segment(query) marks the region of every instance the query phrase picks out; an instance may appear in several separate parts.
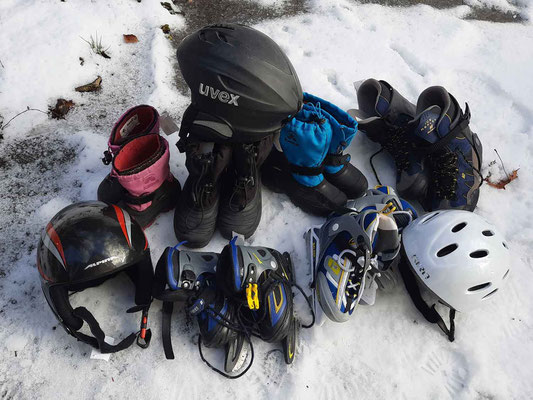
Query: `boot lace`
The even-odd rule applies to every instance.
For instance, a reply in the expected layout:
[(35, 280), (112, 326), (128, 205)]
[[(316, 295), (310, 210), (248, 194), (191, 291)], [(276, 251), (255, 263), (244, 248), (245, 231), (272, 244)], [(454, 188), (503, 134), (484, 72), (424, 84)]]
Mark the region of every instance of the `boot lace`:
[(432, 169), (433, 184), (436, 196), (440, 198), (451, 200), (456, 198), (458, 166), (458, 156), (456, 152), (447, 151), (447, 152), (432, 155), (429, 159)]
[(439, 155), (432, 155), (429, 159), (433, 172), (433, 184), (435, 188), (435, 192), (438, 197), (449, 200), (456, 199), (457, 186), (458, 164), (459, 156), (478, 174), (482, 184), (484, 178), (480, 170), (475, 166), (473, 164), (459, 148), (453, 151), (448, 151)]
[(382, 185), (373, 162), (374, 157), (385, 150), (391, 155), (395, 163), (397, 169), (401, 171), (407, 170), (410, 166), (409, 154), (412, 152), (412, 145), (406, 138), (406, 132), (405, 127), (387, 123), (387, 135), (386, 133), (387, 140), (380, 143), (382, 148), (373, 154), (370, 158), (371, 167), (378, 183), (378, 184)]
[[(255, 178), (257, 171), (256, 159), (257, 155), (257, 150), (255, 144), (246, 144), (242, 146), (246, 154), (246, 158), (245, 165), (249, 167), (249, 175), (238, 176), (234, 183), (234, 186), (229, 201), (229, 206), (232, 211), (240, 212), (245, 208), (248, 203), (250, 193), (256, 185)], [(239, 174), (240, 170), (236, 172)]]
[(201, 217), (198, 223), (193, 225), (190, 224), (190, 214), (187, 215), (185, 223), (188, 229), (192, 230), (200, 226), (203, 221), (205, 205), (207, 204), (214, 189), (214, 183), (209, 180), (207, 175), (210, 169), (212, 162), (211, 158), (203, 156), (205, 157), (200, 157), (201, 170), (197, 180), (195, 182), (192, 191), (192, 199), (195, 206), (201, 210)]
[(354, 250), (346, 249), (339, 254), (337, 258), (337, 262), (340, 268), (349, 274), (345, 290), (346, 297), (349, 299), (347, 306), (349, 308), (353, 302), (358, 303), (364, 289), (364, 285), (365, 275), (367, 271), (364, 266), (359, 263), (359, 257)]

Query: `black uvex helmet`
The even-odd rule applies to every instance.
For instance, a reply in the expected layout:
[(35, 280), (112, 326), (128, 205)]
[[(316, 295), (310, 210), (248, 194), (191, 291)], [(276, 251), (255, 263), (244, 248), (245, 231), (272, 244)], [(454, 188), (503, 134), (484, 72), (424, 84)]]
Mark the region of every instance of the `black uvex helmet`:
[[(50, 307), (61, 324), (69, 334), (105, 353), (115, 352), (128, 347), (134, 342), (136, 334), (132, 333), (118, 344), (110, 345), (104, 341), (105, 335), (92, 314), (84, 307), (72, 308), (69, 299), (69, 291), (79, 291), (99, 285), (121, 272), (126, 272), (135, 285), (135, 307), (130, 308), (128, 312), (142, 311), (141, 326), (137, 342), (142, 347), (147, 347), (151, 336), (150, 331), (146, 329), (148, 311), (151, 301), (151, 291), (153, 280), (153, 271), (147, 239), (138, 223), (125, 211), (117, 206), (95, 201), (74, 203), (63, 209), (54, 216), (43, 231), (37, 250), (37, 265), (40, 275), (43, 292)], [(85, 321), (95, 337), (78, 332)]]
[(178, 60), (182, 75), (191, 90), (191, 104), (184, 114), (179, 137), (184, 138), (191, 134), (203, 140), (212, 141), (254, 142), (278, 131), (282, 125), (298, 112), (301, 107), (303, 94), (297, 75), (291, 63), (279, 46), (266, 35), (252, 28), (237, 24), (220, 24), (205, 27), (187, 36), (180, 44), (177, 53)]

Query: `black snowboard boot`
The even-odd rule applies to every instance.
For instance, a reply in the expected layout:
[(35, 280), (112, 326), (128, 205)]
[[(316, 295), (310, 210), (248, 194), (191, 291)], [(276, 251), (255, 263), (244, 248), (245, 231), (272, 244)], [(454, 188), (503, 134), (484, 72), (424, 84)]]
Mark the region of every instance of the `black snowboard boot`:
[(417, 116), (409, 123), (417, 148), (426, 158), (426, 163), (431, 167), (431, 178), (426, 201), (422, 204), (427, 211), (442, 209), (457, 209), (471, 211), (475, 209), (479, 196), (479, 188), (483, 180), (480, 172), (482, 163), (482, 146), (477, 134), (472, 132), (469, 127), (470, 111), (467, 104), (464, 113), (458, 102), (444, 87), (435, 86), (426, 89), (420, 94), (417, 104)]
[(218, 219), (218, 228), (224, 238), (231, 239), (232, 232), (240, 234), (248, 238), (254, 233), (261, 219), (262, 203), (260, 167), (266, 159), (272, 148), (273, 137), (269, 136), (258, 142), (249, 144), (237, 144), (233, 145), (232, 167), (228, 170), (223, 190)]
[(416, 150), (416, 140), (413, 134), (413, 129), (409, 128), (408, 123), (416, 116), (416, 107), (404, 97), (388, 83), (382, 80), (368, 79), (361, 84), (357, 92), (359, 110), (348, 110), (349, 114), (358, 118), (359, 130), (366, 133), (369, 139), (380, 144), (385, 151), (390, 154), (394, 161), (397, 169), (396, 188), (400, 196), (422, 202), (426, 196), (430, 179), (429, 169), (424, 159)]
[(190, 140), (185, 149), (186, 155), (186, 166), (190, 174), (185, 183), (182, 195), (176, 207), (174, 218), (174, 228), (177, 239), (181, 241), (187, 241), (186, 246), (196, 248), (203, 247), (208, 244), (215, 230), (219, 206), (221, 176), (231, 161), (231, 146), (219, 143), (197, 142)]

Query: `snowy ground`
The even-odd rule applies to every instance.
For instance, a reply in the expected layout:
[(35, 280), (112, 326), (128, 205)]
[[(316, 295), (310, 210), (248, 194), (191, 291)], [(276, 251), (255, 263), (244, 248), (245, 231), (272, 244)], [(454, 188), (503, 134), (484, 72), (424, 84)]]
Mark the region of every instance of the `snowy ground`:
[[(391, 294), (379, 293), (374, 307), (358, 309), (351, 321), (302, 331), (300, 349), (294, 365), (287, 367), (273, 345), (257, 343), (256, 363), (246, 377), (231, 382), (214, 374), (201, 362), (194, 344), (196, 329), (180, 312), (174, 318), (173, 338), (177, 360), (165, 361), (161, 345), (159, 303), (153, 305), (150, 323), (155, 335), (149, 350), (134, 348), (111, 356), (110, 362), (89, 359), (90, 349), (59, 329), (41, 293), (35, 262), (35, 249), (41, 229), (60, 208), (74, 201), (94, 199), (99, 182), (109, 171), (100, 161), (112, 124), (129, 106), (146, 103), (168, 112), (178, 121), (189, 100), (177, 90), (174, 45), (158, 27), (168, 22), (175, 33), (187, 27), (185, 17), (169, 14), (156, 0), (84, 1), (4, 0), (0, 1), (0, 120), (4, 123), (28, 106), (46, 111), (60, 97), (73, 100), (77, 105), (64, 120), (51, 120), (38, 111), (27, 112), (9, 123), (0, 140), (1, 199), (0, 294), (0, 398), (178, 398), (238, 398), (489, 399), (533, 399), (533, 297), (529, 286), (533, 278), (533, 229), (526, 213), (532, 209), (533, 108), (530, 97), (533, 86), (533, 47), (532, 2), (493, 0), (482, 3), (519, 14), (525, 23), (501, 24), (467, 19), (473, 9), (466, 4), (440, 11), (425, 5), (397, 8), (330, 0), (305, 2), (305, 11), (281, 18), (284, 1), (260, 0), (263, 6), (275, 5), (271, 14), (279, 18), (262, 21), (256, 27), (274, 38), (291, 58), (305, 90), (329, 100), (346, 109), (357, 105), (353, 82), (371, 77), (387, 80), (413, 102), (426, 86), (443, 85), (462, 103), (468, 101), (473, 115), (471, 124), (484, 144), (484, 172), (502, 173), (497, 165), (488, 166), (496, 157), (492, 149), (497, 148), (508, 170), (519, 168), (519, 178), (502, 191), (483, 185), (477, 212), (493, 221), (509, 239), (514, 255), (508, 287), (482, 310), (457, 317), (457, 339), (453, 344), (419, 315), (401, 285)], [(308, 226), (321, 222), (294, 207), (286, 197), (264, 191), (263, 219), (251, 242), (291, 252), (300, 283), (306, 283), (306, 258), (302, 234)], [(117, 336), (137, 328), (137, 316), (125, 316), (128, 283), (123, 279), (124, 288), (111, 282), (73, 297), (73, 303), (86, 302), (109, 334)], [(166, 246), (175, 244), (171, 212), (161, 216), (147, 232), (155, 263)], [(377, 147), (359, 133), (350, 148), (353, 161), (375, 185), (367, 158)], [(85, 40), (96, 32), (110, 48), (110, 60), (92, 54)], [(72, 89), (99, 76), (103, 78), (103, 89), (97, 94), (79, 94)], [(171, 169), (183, 184), (186, 176), (183, 158), (172, 145)], [(393, 184), (393, 168), (384, 156), (378, 166), (383, 181)], [(219, 251), (225, 243), (218, 234), (206, 249)], [(122, 34), (135, 33), (139, 43), (123, 44)], [(480, 5), (480, 0), (469, 0), (469, 5)], [(178, 140), (174, 133), (169, 139), (172, 144)]]

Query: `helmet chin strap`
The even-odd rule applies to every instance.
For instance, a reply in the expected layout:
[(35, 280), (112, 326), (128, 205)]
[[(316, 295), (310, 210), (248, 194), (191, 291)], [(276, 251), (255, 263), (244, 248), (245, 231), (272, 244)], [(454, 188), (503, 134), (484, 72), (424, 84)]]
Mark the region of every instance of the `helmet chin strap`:
[[(101, 353), (112, 353), (120, 351), (129, 347), (133, 344), (137, 336), (137, 333), (132, 333), (116, 345), (111, 345), (105, 342), (105, 334), (92, 314), (84, 307), (79, 307), (73, 310), (73, 314), (88, 324), (91, 332), (94, 336), (90, 336), (77, 331), (71, 331), (71, 334), (79, 340), (88, 344), (100, 350)], [(144, 319), (144, 312), (143, 317)]]
[(423, 299), (415, 276), (406, 261), (407, 258), (402, 248), (402, 253), (399, 264), (399, 269), (406, 288), (416, 308), (420, 311), (427, 321), (438, 325), (448, 338), (450, 342), (453, 342), (455, 338), (455, 324), (454, 322), (456, 310), (450, 307), (449, 315), (450, 327), (448, 328), (442, 317), (437, 311), (434, 304), (430, 307)]

